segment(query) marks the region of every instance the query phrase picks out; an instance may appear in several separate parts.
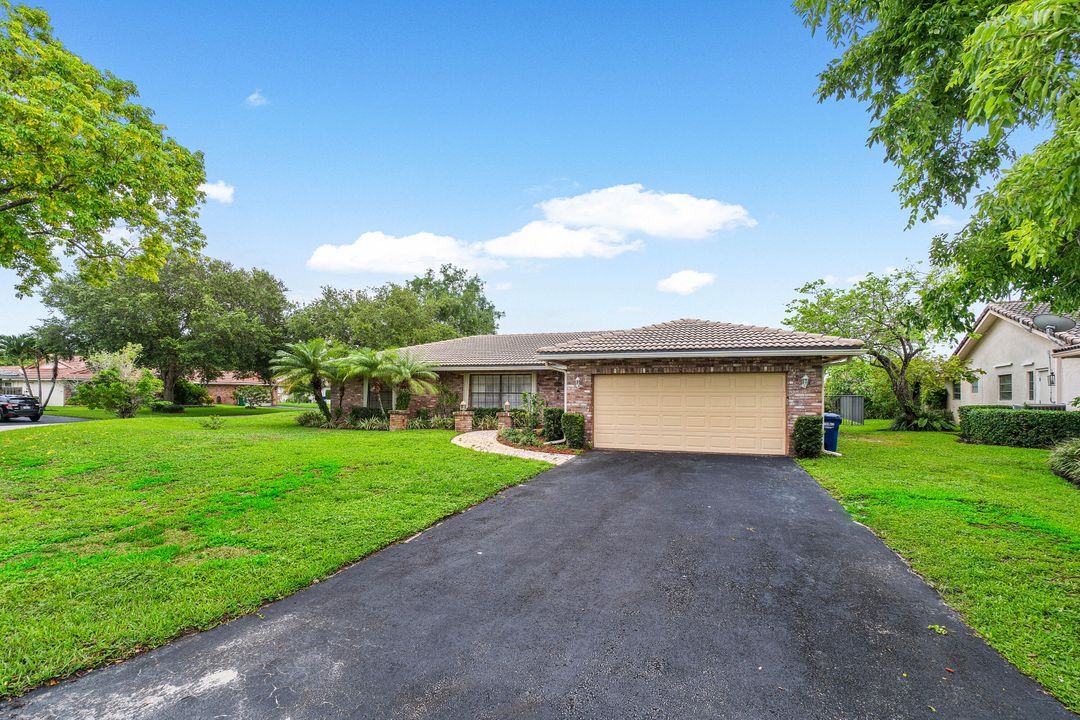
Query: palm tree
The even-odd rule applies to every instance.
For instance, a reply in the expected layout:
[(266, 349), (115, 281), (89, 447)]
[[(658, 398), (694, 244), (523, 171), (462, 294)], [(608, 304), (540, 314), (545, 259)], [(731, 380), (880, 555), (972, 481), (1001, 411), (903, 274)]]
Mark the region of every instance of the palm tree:
[(23, 375), (28, 393), (33, 392), (27, 368), (33, 364), (36, 368), (38, 373), (39, 395), (41, 394), (41, 366), (42, 357), (37, 339), (33, 334), (27, 334), (6, 336), (3, 340), (2, 353), (11, 358), (19, 365)]
[(339, 414), (343, 409), (344, 396), (347, 382), (354, 379), (363, 379), (381, 381), (387, 379), (388, 371), (388, 355), (369, 348), (363, 348), (347, 355), (335, 361), (335, 373), (334, 382), (338, 384), (338, 397), (337, 410)]
[(287, 344), (285, 349), (278, 351), (270, 366), (275, 377), (281, 380), (288, 389), (306, 384), (310, 386), (319, 409), (329, 423), (332, 419), (330, 411), (323, 395), (326, 380), (336, 373), (335, 363), (341, 354), (336, 347), (324, 339), (318, 338), (312, 340)]
[(434, 369), (435, 365), (417, 358), (407, 353), (398, 354), (394, 353), (384, 353), (386, 365), (386, 377), (398, 391), (395, 404), (397, 409), (402, 410), (408, 409), (409, 402), (413, 394), (428, 394), (436, 391), (435, 384), (439, 378)]

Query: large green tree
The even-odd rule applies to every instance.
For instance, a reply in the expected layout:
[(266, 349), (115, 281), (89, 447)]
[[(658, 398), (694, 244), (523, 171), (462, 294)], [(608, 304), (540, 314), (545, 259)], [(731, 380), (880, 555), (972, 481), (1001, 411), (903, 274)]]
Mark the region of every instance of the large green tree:
[(171, 250), (198, 250), (204, 242), (197, 223), (197, 207), (204, 197), (198, 186), (205, 180), (202, 154), (190, 152), (165, 134), (165, 127), (153, 121), (153, 111), (135, 102), (136, 86), (87, 64), (53, 36), (48, 15), (42, 10), (0, 1), (0, 267), (13, 269), (21, 279), (16, 290), (25, 294), (61, 272), (61, 258), (72, 257), (82, 279), (99, 284), (124, 272), (153, 280)]
[(368, 347), (380, 350), (430, 342), (468, 335), (494, 333), (501, 314), (484, 293), (484, 284), (479, 278), (451, 265), (445, 265), (436, 273), (432, 271), (401, 284), (387, 283), (381, 286), (353, 291), (324, 287), (320, 297), (298, 309), (289, 319), (290, 336), (300, 340), (322, 337), (353, 347)]
[(912, 370), (918, 368), (920, 359), (929, 355), (935, 344), (950, 339), (948, 334), (932, 324), (924, 313), (919, 293), (923, 285), (923, 278), (915, 268), (911, 267), (882, 275), (871, 274), (850, 287), (842, 288), (828, 286), (824, 280), (813, 281), (798, 289), (800, 296), (788, 303), (785, 323), (797, 330), (861, 339), (872, 364), (884, 371), (897, 404), (897, 416), (910, 425), (918, 420), (921, 410), (921, 400), (915, 386), (916, 375)]
[(239, 269), (222, 260), (173, 254), (162, 269), (157, 283), (134, 275), (123, 275), (107, 288), (97, 287), (71, 275), (51, 284), (43, 302), (59, 313), (83, 354), (95, 351), (115, 351), (132, 342), (141, 345), (140, 363), (155, 369), (164, 383), (164, 398), (172, 400), (176, 380), (193, 376), (210, 379), (227, 370), (271, 377), (270, 360), (285, 341), (285, 320), (289, 307), (283, 284), (267, 271)]
[[(949, 203), (970, 206), (970, 220), (957, 232), (936, 237), (930, 256), (941, 275), (927, 296), (938, 319), (959, 328), (970, 318), (966, 308), (974, 301), (997, 299), (1017, 291), (1032, 300), (1047, 300), (1062, 310), (1080, 310), (1080, 21), (1080, 3), (1071, 0), (798, 0), (794, 4), (812, 31), (823, 27), (829, 39), (844, 51), (820, 75), (819, 98), (853, 98), (868, 105), (872, 120), (868, 144), (880, 147), (901, 172), (895, 188), (913, 223), (934, 218)], [(1027, 129), (1023, 143), (1036, 142), (1028, 152), (1016, 151), (1016, 130)]]

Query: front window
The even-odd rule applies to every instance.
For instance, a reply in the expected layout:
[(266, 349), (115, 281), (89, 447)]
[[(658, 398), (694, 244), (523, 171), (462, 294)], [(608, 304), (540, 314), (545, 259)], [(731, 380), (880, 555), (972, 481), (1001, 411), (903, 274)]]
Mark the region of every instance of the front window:
[(469, 401), (470, 407), (479, 408), (503, 408), (505, 402), (509, 401), (512, 408), (516, 408), (522, 405), (522, 394), (532, 391), (532, 375), (512, 374), (478, 374), (469, 376), (470, 396)]
[(380, 408), (385, 410), (389, 410), (393, 409), (392, 396), (392, 389), (389, 387), (382, 387), (376, 383), (369, 383), (368, 390), (367, 407), (372, 408)]
[(1032, 402), (1035, 401), (1036, 395), (1035, 373), (1032, 371), (1027, 371), (1027, 378), (1028, 401)]
[(1012, 400), (1012, 377), (1010, 373), (1009, 375), (999, 375), (999, 400), (1005, 401)]
[(952, 383), (952, 400), (961, 400), (961, 384), (958, 380), (957, 382)]
[(971, 391), (973, 395), (979, 393), (979, 381), (980, 380), (976, 379), (971, 382)]

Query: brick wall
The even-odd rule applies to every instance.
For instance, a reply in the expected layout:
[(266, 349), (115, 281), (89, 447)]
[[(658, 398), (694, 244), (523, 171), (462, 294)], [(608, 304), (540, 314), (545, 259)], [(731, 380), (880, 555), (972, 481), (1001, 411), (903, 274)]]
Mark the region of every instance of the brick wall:
[[(215, 403), (233, 405), (237, 404), (235, 393), (242, 388), (254, 387), (249, 384), (241, 384), (209, 383), (205, 386), (208, 393)], [(279, 392), (276, 387), (264, 386), (271, 391), (272, 402), (276, 404), (280, 401)]]
[[(824, 386), (823, 359), (819, 357), (726, 358), (706, 359), (698, 358), (653, 360), (567, 361), (567, 411), (580, 413), (585, 416), (586, 437), (591, 443), (593, 434), (593, 375), (600, 374), (645, 373), (712, 373), (735, 372), (782, 372), (786, 374), (788, 444), (790, 449), (790, 435), (797, 417), (805, 415), (820, 415), (823, 411), (823, 390)], [(808, 387), (802, 388), (802, 378), (805, 374), (809, 379)]]
[(562, 408), (564, 399), (563, 396), (563, 388), (564, 376), (561, 371), (537, 371), (537, 393), (547, 406)]
[[(346, 412), (352, 407), (365, 405), (363, 396), (364, 380), (350, 380), (346, 385), (343, 406)], [(456, 410), (462, 397), (463, 387), (463, 374), (459, 372), (445, 372), (439, 374), (441, 382), (445, 383), (448, 387), (458, 398), (451, 411)], [(427, 395), (414, 395), (410, 401), (409, 409), (412, 413), (421, 408), (434, 410), (439, 400), (438, 393)], [(336, 398), (338, 390), (334, 386), (331, 390), (331, 397)], [(393, 409), (387, 406), (386, 410)]]

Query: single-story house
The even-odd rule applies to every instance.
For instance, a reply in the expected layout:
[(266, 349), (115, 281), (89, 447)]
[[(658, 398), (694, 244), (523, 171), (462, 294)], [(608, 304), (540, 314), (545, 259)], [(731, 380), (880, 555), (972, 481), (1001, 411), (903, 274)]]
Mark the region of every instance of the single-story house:
[(965, 405), (1066, 405), (1067, 409), (1076, 410), (1069, 403), (1080, 394), (1080, 318), (1070, 317), (1078, 325), (1074, 328), (1057, 330), (1051, 335), (1035, 326), (1034, 318), (1040, 315), (1052, 314), (1048, 304), (1035, 304), (1023, 301), (989, 303), (979, 316), (972, 332), (965, 336), (952, 354), (967, 361), (971, 367), (984, 373), (974, 382), (955, 382), (951, 388), (948, 407), (955, 414), (958, 408)]
[(237, 404), (236, 392), (242, 388), (263, 387), (270, 391), (272, 404), (279, 404), (281, 397), (281, 389), (278, 385), (270, 383), (257, 376), (249, 375), (242, 375), (232, 372), (224, 372), (215, 378), (202, 383), (213, 400), (217, 404), (228, 404), (233, 405)]
[[(51, 363), (43, 364), (36, 368), (28, 368), (27, 374), (30, 381), (29, 389), (23, 371), (19, 366), (0, 366), (0, 394), (30, 394), (42, 401), (44, 397), (49, 399), (49, 405), (55, 407), (67, 404), (78, 385), (92, 378), (93, 374), (82, 358), (59, 360), (54, 390), (53, 375), (53, 367)], [(39, 373), (41, 382), (39, 387)]]
[[(442, 384), (460, 401), (473, 408), (502, 408), (506, 402), (518, 407), (523, 392), (536, 392), (547, 404), (584, 415), (588, 440), (600, 448), (780, 455), (791, 453), (791, 433), (796, 417), (823, 413), (824, 366), (862, 353), (860, 340), (770, 328), (688, 319), (625, 330), (472, 336), (400, 349), (435, 365)], [(394, 392), (360, 379), (346, 386), (344, 406), (393, 407)], [(441, 399), (434, 395), (413, 396), (409, 410), (434, 407)]]

